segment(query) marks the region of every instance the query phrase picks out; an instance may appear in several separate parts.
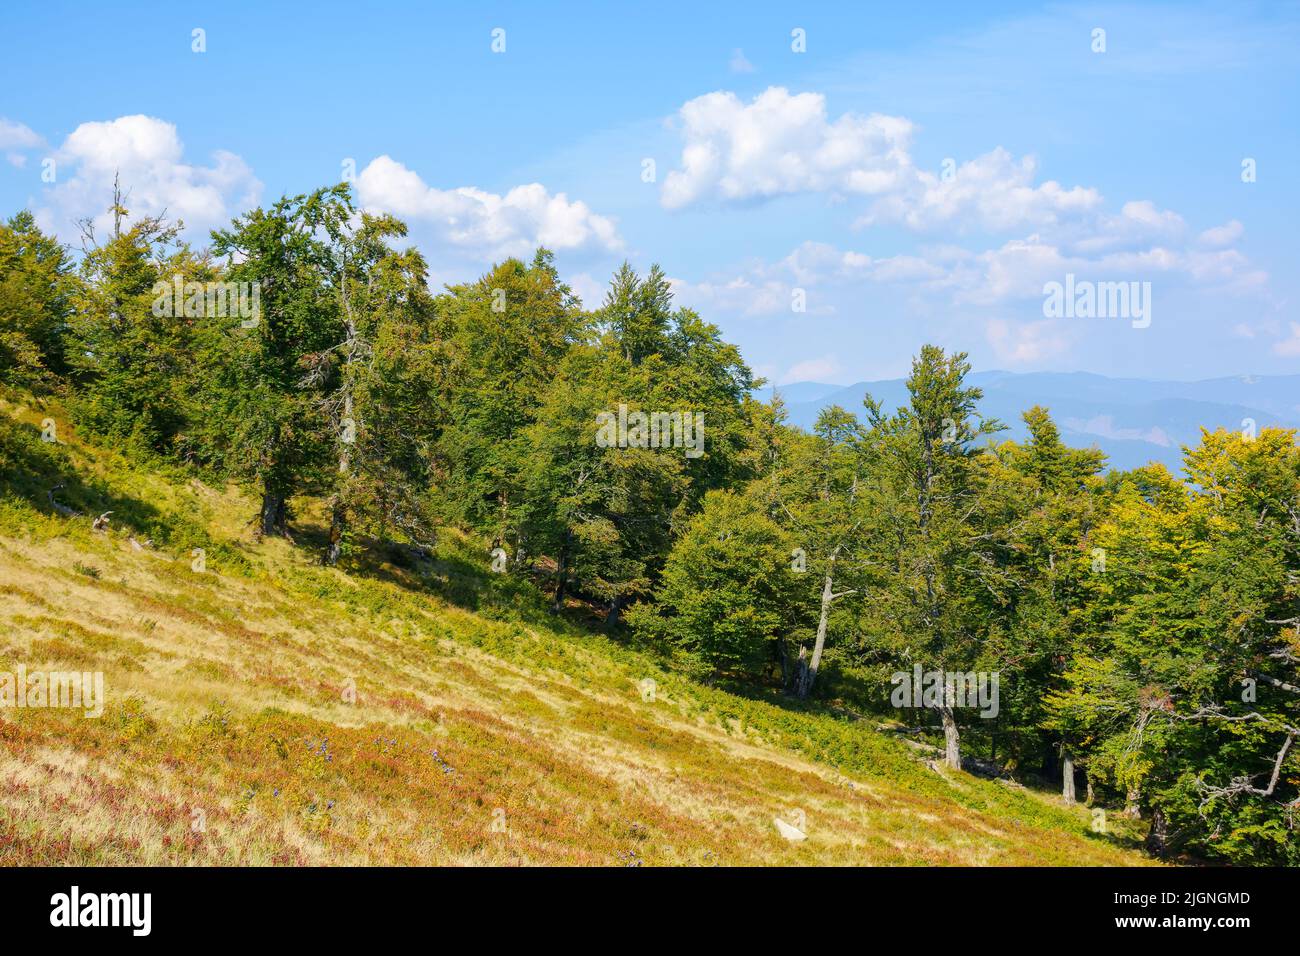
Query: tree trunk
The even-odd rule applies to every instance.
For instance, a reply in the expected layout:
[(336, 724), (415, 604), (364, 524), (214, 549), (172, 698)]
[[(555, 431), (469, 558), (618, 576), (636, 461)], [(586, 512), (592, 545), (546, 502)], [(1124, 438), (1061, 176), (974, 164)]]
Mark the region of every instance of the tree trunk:
[(793, 667), (791, 680), (793, 692), (797, 695), (801, 692), (802, 687), (805, 680), (808, 663), (807, 647), (803, 645), (800, 645), (798, 654)]
[(1066, 746), (1062, 743), (1061, 750), (1062, 776), (1062, 798), (1065, 803), (1072, 804), (1076, 803), (1075, 768), (1073, 759)]
[(331, 506), (331, 523), (329, 535), (329, 541), (322, 562), (326, 566), (332, 566), (336, 565), (341, 553), (341, 545), (346, 527), (346, 508), (341, 499), (336, 495)]
[(1090, 775), (1086, 777), (1086, 793), (1085, 802), (1087, 806), (1092, 806), (1094, 802), (1095, 797), (1093, 780)]
[(624, 597), (620, 595), (611, 602), (604, 625), (606, 632), (611, 632), (619, 625), (621, 618), (621, 614), (625, 601)]
[(286, 531), (286, 503), (283, 495), (264, 491), (260, 515), (261, 533), (265, 536), (284, 536)]
[(567, 541), (565, 546), (561, 548), (557, 561), (556, 581), (553, 600), (553, 611), (557, 613), (562, 610), (566, 583), (568, 558)]
[(1146, 850), (1159, 858), (1167, 855), (1169, 848), (1169, 837), (1166, 817), (1161, 809), (1155, 809), (1146, 842)]
[(1125, 817), (1136, 818), (1140, 816), (1140, 791), (1135, 787), (1130, 787), (1127, 792), (1126, 805), (1123, 814)]
[(800, 682), (798, 695), (802, 700), (808, 697), (813, 688), (822, 656), (827, 633), (829, 616), (834, 597), (833, 588), (833, 575), (837, 552), (833, 552), (830, 557), (822, 594), (820, 616), (814, 647), (810, 663)]
[(962, 769), (962, 762), (960, 754), (959, 731), (955, 718), (954, 710), (949, 703), (939, 708), (945, 739), (945, 763), (950, 767), (957, 770)]

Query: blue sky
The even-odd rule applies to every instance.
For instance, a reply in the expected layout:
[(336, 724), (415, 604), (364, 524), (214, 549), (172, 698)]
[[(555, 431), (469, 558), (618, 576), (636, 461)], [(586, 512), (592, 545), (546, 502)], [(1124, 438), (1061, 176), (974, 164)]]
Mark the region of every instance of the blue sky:
[[(43, 224), (75, 243), (74, 218), (102, 213), (113, 171), (120, 170), (134, 209), (182, 216), (193, 241), (249, 205), (339, 180), (352, 158), (362, 204), (406, 217), (439, 282), (474, 277), (495, 260), (545, 241), (589, 306), (623, 257), (642, 269), (657, 261), (674, 280), (679, 300), (721, 326), (759, 372), (775, 380), (851, 381), (900, 375), (922, 342), (969, 350), (977, 369), (1089, 371), (1157, 379), (1300, 371), (1296, 224), (1300, 215), (1300, 9), (1294, 4), (1164, 5), (684, 3), (348, 4), (45, 4), (9, 5), (0, 44), (0, 210), (35, 209)], [(1150, 320), (1045, 316), (1043, 286), (1069, 274), (1084, 282), (1150, 283)], [(1242, 161), (1254, 160), (1255, 182), (1242, 182)], [(194, 53), (194, 29), (203, 29), (207, 50)], [(504, 52), (493, 52), (493, 30), (504, 29)]]

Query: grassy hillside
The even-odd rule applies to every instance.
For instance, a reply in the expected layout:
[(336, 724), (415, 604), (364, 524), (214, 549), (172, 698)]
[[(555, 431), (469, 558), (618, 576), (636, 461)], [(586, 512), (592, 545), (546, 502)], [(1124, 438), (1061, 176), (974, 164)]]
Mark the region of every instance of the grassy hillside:
[[(780, 701), (747, 699), (686, 681), (647, 656), (549, 615), (528, 583), (489, 573), (486, 547), (449, 530), (433, 565), (376, 564), (344, 571), (318, 567), (312, 551), (280, 540), (255, 541), (247, 526), (256, 504), (236, 491), (131, 464), (115, 453), (79, 444), (60, 409), (10, 391), (0, 413), (0, 669), (103, 671), (107, 703), (101, 719), (59, 709), (0, 710), (0, 864), (430, 864), (731, 865), (1139, 864), (1147, 861), (1119, 836), (1090, 833), (1088, 810), (1062, 808), (1049, 795), (928, 767), (901, 743), (874, 731), (871, 723)], [(773, 818), (805, 823), (806, 840), (790, 842), (777, 831)], [(40, 421), (57, 420), (59, 444), (40, 442)], [(312, 502), (299, 502), (298, 527), (311, 534)], [(50, 506), (49, 490), (61, 485), (53, 500), (82, 513), (69, 518)], [(109, 530), (92, 531), (92, 516), (111, 510)], [(206, 570), (194, 571), (194, 548), (203, 548)]]

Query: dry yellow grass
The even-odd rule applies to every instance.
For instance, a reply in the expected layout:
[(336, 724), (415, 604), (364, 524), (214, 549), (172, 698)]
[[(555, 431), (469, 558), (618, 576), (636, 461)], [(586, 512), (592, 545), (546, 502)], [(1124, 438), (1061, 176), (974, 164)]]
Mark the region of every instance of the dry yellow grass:
[[(90, 520), (43, 513), (38, 502), (8, 499), (0, 542), (0, 669), (103, 671), (108, 705), (98, 720), (67, 709), (0, 710), (0, 863), (772, 865), (1132, 864), (1144, 858), (1089, 830), (1087, 811), (1061, 809), (1045, 798), (960, 774), (938, 775), (863, 725), (732, 697), (662, 671), (652, 660), (529, 612), (525, 585), (501, 590), (481, 614), (438, 595), (439, 578), (382, 565), (351, 573), (315, 567), (308, 553), (280, 541), (252, 542), (242, 521), (254, 508), (236, 492), (168, 480), (88, 448), (58, 449), (77, 468), (199, 525), (214, 545), (200, 574), (186, 552), (133, 545), (139, 530), (114, 524), (106, 534), (89, 531)], [(443, 564), (473, 560), (476, 543), (447, 534)], [(806, 840), (786, 840), (775, 818), (801, 826)], [(654, 699), (645, 700), (639, 681), (656, 680)]]

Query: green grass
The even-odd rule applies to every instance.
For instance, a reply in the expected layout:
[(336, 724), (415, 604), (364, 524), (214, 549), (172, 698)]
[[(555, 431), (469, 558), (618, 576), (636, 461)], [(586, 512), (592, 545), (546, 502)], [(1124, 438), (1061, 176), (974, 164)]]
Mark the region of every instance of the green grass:
[[(234, 488), (214, 488), (171, 466), (148, 467), (78, 440), (57, 406), (8, 392), (0, 413), (0, 668), (102, 670), (108, 702), (100, 719), (61, 709), (0, 710), (0, 864), (401, 864), (758, 865), (1143, 864), (1129, 833), (1093, 834), (1087, 808), (1061, 806), (1052, 796), (927, 767), (903, 744), (848, 716), (765, 696), (744, 697), (691, 681), (656, 657), (552, 615), (528, 580), (489, 573), (487, 544), (448, 529), (433, 562), (421, 569), (365, 558), (345, 570), (321, 568), (307, 550), (250, 535), (256, 503)], [(806, 841), (780, 837), (772, 818), (805, 823)], [(64, 445), (40, 442), (38, 424), (55, 416)], [(82, 513), (68, 518), (48, 507), (47, 490), (62, 483), (58, 500)], [(91, 530), (92, 516), (114, 511), (106, 533)], [(318, 502), (296, 502), (305, 525), (318, 513)], [(190, 552), (205, 549), (207, 572), (192, 570)]]

